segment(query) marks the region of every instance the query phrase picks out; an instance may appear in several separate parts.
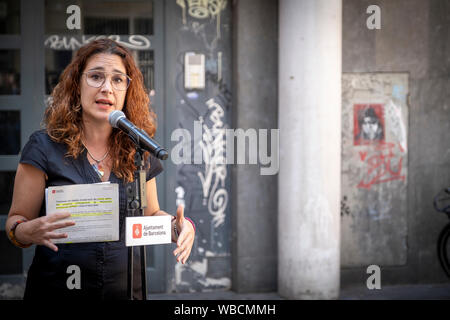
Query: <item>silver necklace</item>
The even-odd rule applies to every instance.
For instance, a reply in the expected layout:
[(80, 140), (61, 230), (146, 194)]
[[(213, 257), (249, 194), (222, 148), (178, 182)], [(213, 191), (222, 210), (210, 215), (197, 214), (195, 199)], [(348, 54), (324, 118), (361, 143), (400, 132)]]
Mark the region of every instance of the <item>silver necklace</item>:
[(108, 155), (110, 151), (110, 149), (108, 149), (108, 150), (103, 157), (99, 160), (98, 160), (92, 156), (92, 155), (89, 151), (87, 147), (85, 145), (87, 152), (92, 159), (98, 163), (96, 164), (98, 164), (104, 160)]
[(86, 146), (87, 145), (84, 145), (86, 149), (88, 154), (96, 163), (92, 164), (92, 166), (98, 175), (100, 179), (103, 177), (105, 172), (104, 172), (103, 168), (100, 163), (107, 157), (110, 151), (110, 149), (108, 149), (108, 150), (103, 157), (99, 160), (93, 157)]

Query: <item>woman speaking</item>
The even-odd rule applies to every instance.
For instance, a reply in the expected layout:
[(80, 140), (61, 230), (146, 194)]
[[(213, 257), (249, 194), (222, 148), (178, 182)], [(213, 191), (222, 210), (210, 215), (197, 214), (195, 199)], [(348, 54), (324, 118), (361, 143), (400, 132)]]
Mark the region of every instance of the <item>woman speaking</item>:
[[(108, 121), (109, 114), (115, 110), (122, 111), (128, 119), (152, 137), (156, 131), (155, 114), (149, 109), (149, 97), (143, 83), (143, 78), (129, 50), (116, 42), (108, 39), (99, 39), (80, 48), (61, 76), (59, 82), (52, 92), (51, 99), (44, 116), (45, 129), (33, 133), (22, 151), (16, 175), (12, 202), (5, 228), (12, 243), (23, 248), (36, 244), (35, 254), (27, 276), (24, 299), (49, 298), (127, 299), (127, 248), (125, 244), (125, 218), (127, 211), (126, 185), (133, 181), (136, 168), (134, 161), (136, 151), (133, 142), (124, 132), (111, 126)], [(75, 224), (68, 213), (54, 213), (47, 216), (44, 196), (46, 187), (76, 184), (89, 184), (108, 181), (119, 185), (119, 215), (120, 241), (54, 244), (52, 240), (68, 237), (61, 229)], [(195, 228), (192, 220), (184, 217), (183, 207), (179, 206), (172, 220), (172, 240), (177, 246), (173, 252), (178, 262), (185, 263), (189, 256), (194, 242)], [(160, 161), (150, 154), (145, 152), (146, 168), (146, 190), (147, 204), (144, 215), (169, 215), (159, 208), (155, 178), (163, 169)], [(67, 288), (68, 266), (79, 266), (81, 273), (81, 288), (76, 290)]]

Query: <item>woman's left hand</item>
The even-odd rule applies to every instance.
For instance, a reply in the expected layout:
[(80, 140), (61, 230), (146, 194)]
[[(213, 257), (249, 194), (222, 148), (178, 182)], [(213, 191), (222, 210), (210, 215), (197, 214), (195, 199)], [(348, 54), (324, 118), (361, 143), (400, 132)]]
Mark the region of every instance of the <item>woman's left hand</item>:
[(176, 226), (179, 233), (178, 238), (176, 242), (177, 248), (173, 252), (174, 256), (177, 256), (177, 262), (185, 263), (190, 255), (194, 241), (195, 233), (194, 229), (192, 225), (189, 221), (184, 218), (184, 206), (179, 205), (177, 209)]

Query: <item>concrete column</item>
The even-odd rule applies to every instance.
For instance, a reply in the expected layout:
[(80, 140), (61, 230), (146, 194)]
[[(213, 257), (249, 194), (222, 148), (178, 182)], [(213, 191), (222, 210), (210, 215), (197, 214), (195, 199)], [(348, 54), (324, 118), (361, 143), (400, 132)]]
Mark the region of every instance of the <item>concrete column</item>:
[(290, 299), (334, 299), (339, 296), (340, 262), (340, 186), (341, 130), (341, 27), (342, 5), (341, 0), (280, 0), (279, 15), (279, 117), (280, 139), (280, 163), (278, 197), (279, 216), (278, 221), (278, 286), (279, 294)]

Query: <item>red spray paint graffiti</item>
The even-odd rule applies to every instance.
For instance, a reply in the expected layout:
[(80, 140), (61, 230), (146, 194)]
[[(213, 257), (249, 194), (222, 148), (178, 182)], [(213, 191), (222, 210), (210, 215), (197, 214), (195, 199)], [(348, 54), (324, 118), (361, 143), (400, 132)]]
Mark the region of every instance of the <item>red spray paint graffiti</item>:
[[(368, 166), (367, 172), (365, 176), (360, 182), (357, 187), (360, 188), (370, 189), (373, 185), (387, 182), (397, 180), (405, 181), (406, 176), (402, 174), (402, 169), (403, 155), (406, 151), (401, 147), (400, 143), (396, 144), (392, 143), (382, 143), (375, 146), (373, 152), (366, 151), (359, 153), (361, 161), (366, 163)], [(398, 146), (400, 153), (396, 155), (394, 152), (395, 146)]]

